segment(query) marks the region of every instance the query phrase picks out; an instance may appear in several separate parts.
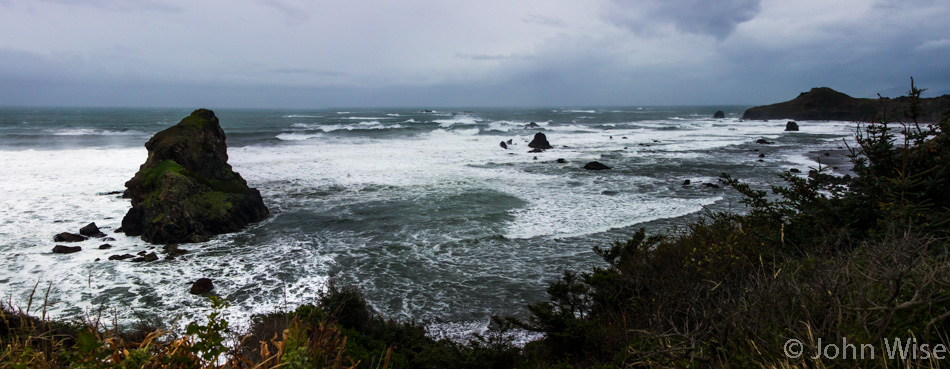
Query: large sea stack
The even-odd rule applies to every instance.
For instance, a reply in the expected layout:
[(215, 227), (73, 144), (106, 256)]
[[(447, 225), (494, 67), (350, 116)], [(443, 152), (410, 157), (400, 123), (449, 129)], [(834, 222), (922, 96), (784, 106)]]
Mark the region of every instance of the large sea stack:
[[(788, 101), (770, 105), (753, 107), (745, 111), (742, 118), (747, 120), (768, 119), (821, 120), (854, 121), (868, 121), (877, 118), (886, 113), (885, 120), (892, 121), (896, 119), (906, 119), (902, 113), (909, 108), (910, 97), (887, 98), (881, 99), (855, 98), (827, 87), (818, 87), (802, 93), (797, 97)], [(920, 99), (921, 114), (918, 122), (937, 122), (950, 102), (950, 95), (945, 95), (938, 97)]]
[(122, 228), (127, 235), (136, 236), (141, 235), (143, 240), (156, 244), (202, 242), (217, 234), (233, 232), (241, 229), (250, 223), (264, 219), (269, 213), (258, 190), (248, 187), (245, 180), (226, 163), (228, 158), (225, 134), (213, 112), (206, 109), (198, 109), (176, 125), (158, 133), (145, 144), (149, 157), (132, 179), (125, 183), (133, 205), (122, 221)]

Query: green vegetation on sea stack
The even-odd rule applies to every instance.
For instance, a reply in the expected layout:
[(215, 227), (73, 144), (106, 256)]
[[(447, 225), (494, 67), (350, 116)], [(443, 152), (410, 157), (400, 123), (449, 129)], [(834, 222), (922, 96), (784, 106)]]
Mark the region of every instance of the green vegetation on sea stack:
[[(330, 284), (320, 300), (293, 310), (254, 317), (247, 332), (232, 332), (219, 314), (227, 302), (212, 299), (215, 309), (203, 325), (192, 323), (181, 336), (146, 326), (123, 331), (104, 329), (97, 321), (68, 324), (30, 317), (27, 312), (5, 307), (0, 324), (0, 368), (206, 368), (224, 366), (235, 368), (614, 368), (664, 367), (703, 368), (865, 367), (890, 368), (942, 366), (936, 355), (887, 356), (883, 341), (908, 338), (932, 348), (950, 344), (950, 250), (947, 238), (950, 227), (950, 118), (946, 112), (936, 124), (920, 123), (919, 89), (912, 85), (906, 113), (897, 122), (881, 117), (859, 125), (852, 153), (854, 179), (834, 177), (817, 168), (804, 177), (783, 173), (784, 185), (760, 189), (724, 174), (721, 181), (743, 194), (747, 211), (740, 213), (711, 213), (679, 229), (656, 232), (638, 231), (632, 238), (594, 249), (605, 263), (586, 271), (567, 271), (547, 288), (549, 299), (528, 306), (529, 318), (495, 317), (490, 331), (465, 344), (427, 337), (421, 324), (389, 320), (374, 311), (355, 288)], [(824, 355), (821, 345), (844, 342), (875, 347), (876, 356), (845, 359)], [(541, 333), (541, 338), (518, 348), (511, 341), (518, 329)], [(801, 343), (802, 357), (790, 358), (784, 345), (792, 339)]]

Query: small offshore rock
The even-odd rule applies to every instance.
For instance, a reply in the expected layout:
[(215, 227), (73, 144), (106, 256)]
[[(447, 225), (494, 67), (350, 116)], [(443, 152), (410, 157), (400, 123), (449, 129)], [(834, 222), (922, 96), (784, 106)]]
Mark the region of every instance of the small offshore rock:
[(548, 141), (546, 137), (543, 133), (539, 132), (535, 134), (535, 135), (532, 141), (527, 145), (531, 148), (542, 149), (542, 150), (553, 149), (553, 147)]
[(789, 169), (789, 172), (792, 173), (801, 173), (801, 170), (800, 170), (796, 168), (793, 168)]
[(799, 131), (799, 127), (797, 123), (793, 121), (788, 121), (786, 125), (785, 131)]
[(101, 232), (97, 225), (93, 222), (83, 227), (79, 230), (80, 235), (91, 237), (101, 238), (107, 236)]
[(189, 293), (197, 295), (209, 292), (214, 289), (214, 286), (212, 280), (208, 278), (200, 278), (192, 284)]
[(758, 157), (760, 158), (764, 158), (765, 156), (765, 154), (759, 154)]
[(561, 164), (568, 162), (563, 158), (559, 158), (555, 161), (558, 163), (563, 163)]
[(720, 110), (721, 111), (716, 111), (713, 116), (713, 118), (719, 119), (721, 118), (725, 118), (725, 114), (724, 112)]
[(773, 144), (773, 142), (768, 141), (764, 139), (759, 139), (755, 142), (758, 144)]
[(612, 168), (599, 162), (595, 161), (585, 164), (583, 168), (589, 170), (607, 170)]
[(64, 254), (68, 254), (77, 252), (81, 251), (81, 247), (79, 246), (73, 246), (55, 245), (53, 249), (52, 250), (53, 253)]
[(523, 127), (526, 129), (537, 128), (541, 127), (535, 122), (530, 122)]
[(150, 262), (158, 260), (158, 256), (153, 252), (152, 252), (143, 256), (135, 258), (132, 259), (131, 262)]
[(717, 185), (712, 183), (704, 183), (704, 186), (708, 188), (717, 189), (718, 189), (721, 187)]
[(505, 141), (501, 141), (500, 143), (500, 147), (504, 149), (508, 149), (508, 146)]
[(122, 255), (113, 255), (108, 258), (108, 260), (123, 260), (128, 259), (135, 258), (135, 255), (128, 254), (124, 254)]
[(513, 145), (513, 139), (509, 139), (508, 141), (507, 139), (507, 144), (509, 145)]
[(692, 182), (688, 179), (686, 180), (684, 180), (682, 184), (684, 186), (690, 185), (691, 183)]
[(81, 235), (65, 232), (55, 235), (53, 241), (56, 242), (79, 242), (84, 241), (88, 238)]
[(112, 245), (108, 244), (101, 244), (98, 248), (98, 249), (103, 250), (112, 248)]

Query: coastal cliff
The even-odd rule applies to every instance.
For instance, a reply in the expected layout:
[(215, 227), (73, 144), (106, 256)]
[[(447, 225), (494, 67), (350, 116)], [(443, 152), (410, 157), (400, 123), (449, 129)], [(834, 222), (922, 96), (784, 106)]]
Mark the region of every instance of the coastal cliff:
[[(743, 114), (742, 119), (778, 119), (811, 120), (866, 121), (882, 116), (886, 119), (893, 120), (897, 118), (904, 119), (903, 112), (907, 110), (911, 99), (907, 97), (877, 99), (855, 98), (827, 87), (818, 87), (802, 93), (794, 99), (780, 103), (750, 108)], [(943, 112), (950, 106), (950, 95), (945, 95), (938, 97), (920, 99), (921, 111), (920, 122), (938, 122)]]
[(237, 231), (250, 223), (262, 220), (269, 214), (258, 190), (248, 187), (246, 181), (228, 165), (226, 138), (217, 118), (211, 110), (199, 109), (173, 126), (154, 135), (145, 145), (148, 150), (148, 158), (134, 177), (125, 184), (131, 197), (132, 207), (122, 221), (122, 228), (127, 235), (136, 236), (141, 235), (143, 240), (156, 244), (195, 242), (205, 241), (212, 235)]

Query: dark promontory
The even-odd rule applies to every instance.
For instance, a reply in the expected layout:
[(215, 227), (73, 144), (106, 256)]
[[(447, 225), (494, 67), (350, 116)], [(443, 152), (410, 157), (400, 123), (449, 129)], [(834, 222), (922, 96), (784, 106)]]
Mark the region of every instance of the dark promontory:
[(133, 178), (125, 183), (131, 198), (132, 207), (122, 221), (122, 228), (127, 235), (136, 236), (141, 235), (143, 240), (157, 244), (195, 242), (207, 241), (212, 235), (237, 231), (250, 223), (262, 220), (269, 214), (258, 190), (248, 187), (245, 180), (226, 163), (228, 158), (225, 134), (212, 110), (198, 109), (174, 126), (157, 133), (144, 145), (148, 150), (148, 158)]
[[(762, 119), (824, 120), (853, 121), (868, 121), (877, 117), (881, 117), (886, 107), (887, 119), (892, 121), (896, 118), (904, 119), (903, 112), (909, 107), (910, 97), (887, 98), (879, 99), (855, 98), (827, 87), (819, 87), (802, 93), (797, 97), (789, 101), (770, 105), (753, 107), (745, 111), (742, 118), (747, 120)], [(945, 95), (938, 97), (920, 99), (922, 111), (919, 122), (937, 122), (950, 102), (950, 95)]]

